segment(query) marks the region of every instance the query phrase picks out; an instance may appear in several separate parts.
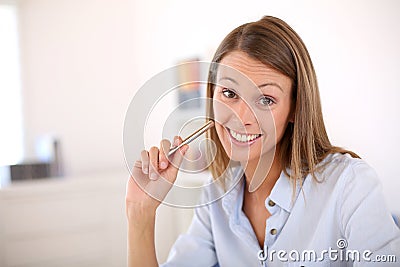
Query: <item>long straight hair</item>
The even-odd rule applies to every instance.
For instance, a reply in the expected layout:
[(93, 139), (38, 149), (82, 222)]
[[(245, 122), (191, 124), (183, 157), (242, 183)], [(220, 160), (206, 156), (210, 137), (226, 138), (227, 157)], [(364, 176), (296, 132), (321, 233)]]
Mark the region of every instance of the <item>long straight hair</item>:
[[(274, 17), (266, 16), (258, 21), (244, 24), (236, 28), (226, 36), (218, 48), (212, 60), (213, 63), (219, 63), (229, 52), (240, 51), (270, 67), (290, 78), (292, 82), (292, 102), (294, 106), (294, 120), (288, 124), (280, 144), (280, 148), (276, 156), (280, 157), (283, 170), (292, 180), (295, 187), (297, 180), (311, 174), (317, 180), (315, 173), (319, 168), (318, 164), (328, 155), (335, 153), (349, 154), (353, 157), (360, 158), (356, 153), (332, 145), (328, 137), (324, 123), (316, 74), (309, 54), (305, 45), (297, 33), (286, 22)], [(229, 159), (219, 139), (215, 127), (206, 134), (216, 145), (216, 155), (209, 169), (215, 179), (220, 178), (228, 166)], [(211, 64), (208, 77), (207, 92), (208, 100), (213, 97), (216, 82), (217, 64)], [(211, 102), (207, 107), (207, 118), (213, 118), (213, 107)]]

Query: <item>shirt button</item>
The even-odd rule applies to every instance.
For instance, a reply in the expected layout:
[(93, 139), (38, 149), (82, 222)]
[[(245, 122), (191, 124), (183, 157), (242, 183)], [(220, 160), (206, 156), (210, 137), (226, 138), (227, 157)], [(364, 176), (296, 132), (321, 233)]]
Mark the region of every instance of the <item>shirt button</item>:
[(271, 200), (269, 200), (268, 203), (269, 206), (271, 207), (275, 206), (275, 202)]
[(270, 230), (270, 234), (272, 235), (276, 235), (277, 233), (277, 229), (274, 228)]

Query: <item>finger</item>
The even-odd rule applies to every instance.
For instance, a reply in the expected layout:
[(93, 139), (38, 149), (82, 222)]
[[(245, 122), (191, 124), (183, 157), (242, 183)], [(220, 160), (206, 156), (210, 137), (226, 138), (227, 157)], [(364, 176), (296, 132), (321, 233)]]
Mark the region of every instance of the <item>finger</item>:
[[(175, 152), (172, 158), (172, 165), (173, 165), (176, 172), (177, 172), (184, 158), (184, 156), (189, 147), (188, 145), (183, 145), (179, 150)], [(181, 137), (176, 136), (174, 142), (174, 146), (179, 146), (182, 142), (182, 141)]]
[(171, 142), (169, 140), (165, 139), (163, 139), (160, 143), (159, 163), (159, 168), (162, 169), (166, 169), (168, 166), (169, 161), (168, 160), (167, 156), (171, 146)]
[(149, 151), (149, 164), (150, 162), (149, 169), (149, 178), (152, 180), (157, 180), (158, 178), (158, 171), (157, 173), (158, 167), (159, 149), (156, 147), (151, 147)]
[(137, 159), (134, 163), (134, 167), (137, 168), (143, 169), (142, 168), (142, 161), (138, 160)]
[(142, 150), (141, 152), (141, 156), (142, 166), (141, 164), (142, 171), (144, 174), (148, 174), (149, 172), (149, 155), (148, 151), (144, 150)]

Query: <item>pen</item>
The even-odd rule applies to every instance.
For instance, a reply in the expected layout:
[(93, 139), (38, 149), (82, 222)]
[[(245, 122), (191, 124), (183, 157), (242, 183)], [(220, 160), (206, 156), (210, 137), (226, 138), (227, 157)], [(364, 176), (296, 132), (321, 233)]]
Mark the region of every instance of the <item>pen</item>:
[(183, 142), (179, 145), (175, 147), (172, 147), (168, 154), (168, 157), (172, 155), (179, 149), (183, 146), (190, 143), (191, 142), (197, 138), (205, 132), (214, 126), (214, 122), (212, 121), (210, 121), (200, 128), (183, 140)]

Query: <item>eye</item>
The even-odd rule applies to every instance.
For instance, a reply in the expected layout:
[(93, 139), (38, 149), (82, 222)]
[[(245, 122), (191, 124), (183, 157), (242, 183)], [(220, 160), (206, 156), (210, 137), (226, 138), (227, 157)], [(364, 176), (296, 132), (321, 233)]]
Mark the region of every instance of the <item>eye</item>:
[(258, 101), (259, 104), (263, 106), (270, 106), (276, 102), (273, 99), (273, 98), (266, 96), (262, 96), (264, 97), (261, 97)]
[(223, 95), (227, 98), (233, 98), (237, 97), (236, 93), (233, 91), (229, 89), (226, 89), (226, 88), (222, 90)]

